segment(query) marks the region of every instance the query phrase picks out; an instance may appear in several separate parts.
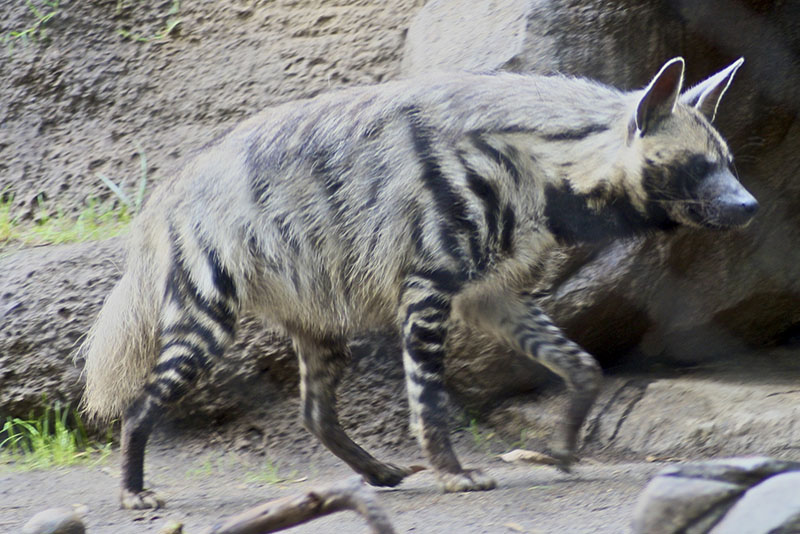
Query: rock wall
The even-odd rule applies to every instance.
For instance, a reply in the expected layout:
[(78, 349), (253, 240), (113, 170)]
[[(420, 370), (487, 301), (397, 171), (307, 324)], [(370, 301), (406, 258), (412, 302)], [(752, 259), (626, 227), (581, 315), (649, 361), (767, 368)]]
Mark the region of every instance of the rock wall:
[[(139, 178), (139, 146), (147, 156), (151, 183), (167, 178), (183, 157), (245, 117), (273, 103), (305, 97), (346, 85), (374, 83), (393, 77), (398, 69), (405, 27), (424, 0), (400, 0), (395, 2), (307, 0), (204, 2), (181, 2), (177, 13), (170, 14), (174, 1), (139, 2), (132, 0), (60, 0), (55, 15), (44, 23), (45, 37), (36, 37), (27, 44), (17, 39), (0, 66), (0, 193), (14, 195), (17, 215), (30, 216), (39, 195), (63, 209), (80, 209), (87, 197), (110, 198), (114, 196), (98, 178), (98, 173), (131, 188)], [(0, 36), (33, 27), (36, 19), (25, 2), (3, 1)], [(180, 21), (164, 39), (156, 38), (172, 19)], [(53, 11), (38, 0), (34, 1), (44, 14)]]

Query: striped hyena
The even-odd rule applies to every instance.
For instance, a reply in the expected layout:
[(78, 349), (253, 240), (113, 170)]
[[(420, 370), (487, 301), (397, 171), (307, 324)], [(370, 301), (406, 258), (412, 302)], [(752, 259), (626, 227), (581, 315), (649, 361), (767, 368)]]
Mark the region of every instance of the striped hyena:
[(624, 92), (582, 79), (510, 74), (449, 74), (344, 90), (268, 109), (211, 143), (184, 166), (178, 177), (156, 189), (136, 222), (124, 275), (108, 299), (86, 343), (86, 411), (104, 419), (122, 414), (122, 505), (129, 508), (156, 507), (162, 503), (143, 487), (143, 459), (148, 436), (167, 406), (181, 397), (233, 341), (239, 315), (250, 311), (283, 328), (292, 339), (300, 362), (303, 423), (334, 453), (374, 485), (395, 486), (411, 469), (380, 462), (348, 438), (338, 421), (334, 391), (348, 359), (347, 337), (357, 331), (393, 323), (401, 333), (412, 428), (445, 491), (490, 489), (496, 483), (478, 470), (464, 470), (453, 452), (444, 415), (443, 363), (449, 327), (454, 315), (504, 341), (563, 377), (570, 389), (570, 403), (554, 450), (564, 469), (573, 461), (579, 429), (598, 391), (602, 371), (592, 357), (563, 335), (524, 289), (529, 273), (551, 247), (669, 229), (682, 225), (715, 229), (747, 224), (758, 205), (733, 175), (730, 150), (710, 122), (742, 59), (682, 94), (684, 60), (668, 61), (644, 90)]

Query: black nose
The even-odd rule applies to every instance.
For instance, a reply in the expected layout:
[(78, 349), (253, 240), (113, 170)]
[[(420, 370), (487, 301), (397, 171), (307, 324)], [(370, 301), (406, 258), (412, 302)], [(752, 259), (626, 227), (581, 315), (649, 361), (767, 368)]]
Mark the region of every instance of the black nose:
[(750, 199), (746, 201), (741, 203), (740, 208), (743, 212), (750, 216), (755, 215), (759, 208), (759, 204), (755, 198), (751, 197)]
[(758, 210), (759, 204), (755, 198), (742, 188), (734, 197), (726, 195), (718, 200), (718, 224), (729, 227), (743, 226), (749, 222)]

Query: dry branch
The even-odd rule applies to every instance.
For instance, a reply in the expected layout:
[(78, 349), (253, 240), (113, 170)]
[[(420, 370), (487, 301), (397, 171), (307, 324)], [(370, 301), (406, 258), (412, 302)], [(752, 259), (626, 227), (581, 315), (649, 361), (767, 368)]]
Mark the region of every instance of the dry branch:
[(323, 488), (313, 489), (302, 495), (287, 497), (268, 502), (236, 515), (212, 527), (207, 534), (265, 534), (285, 529), (338, 511), (352, 510), (364, 517), (373, 534), (395, 534), (387, 514), (377, 502), (375, 491), (367, 485), (359, 475)]

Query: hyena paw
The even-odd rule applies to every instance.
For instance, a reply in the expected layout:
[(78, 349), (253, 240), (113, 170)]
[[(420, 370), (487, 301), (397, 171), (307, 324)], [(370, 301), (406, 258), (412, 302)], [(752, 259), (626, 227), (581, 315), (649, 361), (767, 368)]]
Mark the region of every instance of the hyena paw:
[(441, 472), (437, 473), (438, 481), (442, 489), (446, 492), (457, 492), (490, 490), (496, 487), (496, 481), (491, 477), (485, 474), (481, 470), (475, 469), (465, 470), (459, 473), (451, 473)]
[(380, 468), (371, 473), (367, 473), (363, 475), (366, 481), (370, 484), (374, 486), (393, 487), (398, 485), (403, 479), (417, 471), (414, 467), (403, 467), (388, 463), (382, 464)]
[(143, 509), (152, 509), (163, 508), (165, 504), (164, 500), (160, 498), (151, 490), (145, 490), (138, 492), (134, 492), (124, 489), (123, 489), (120, 497), (122, 509), (138, 510)]
[(578, 461), (578, 458), (574, 451), (563, 449), (557, 449), (552, 451), (552, 456), (557, 462), (555, 465), (556, 468), (565, 473), (570, 473), (573, 465)]

